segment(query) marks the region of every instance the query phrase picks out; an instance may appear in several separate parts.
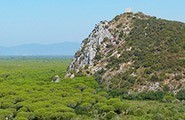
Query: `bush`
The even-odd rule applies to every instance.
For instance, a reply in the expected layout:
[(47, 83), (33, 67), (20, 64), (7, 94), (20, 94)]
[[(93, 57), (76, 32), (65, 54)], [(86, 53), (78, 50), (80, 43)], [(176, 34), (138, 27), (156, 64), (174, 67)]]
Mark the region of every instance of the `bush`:
[(98, 92), (98, 95), (102, 96), (107, 98), (109, 96), (107, 92), (105, 91), (102, 91)]
[(121, 102), (117, 102), (113, 104), (113, 106), (115, 110), (116, 113), (119, 114), (126, 111), (128, 109), (129, 105), (124, 103), (120, 101)]
[(81, 92), (82, 91), (88, 88), (88, 86), (87, 86), (82, 83), (77, 83), (74, 87), (78, 88)]
[(114, 111), (115, 110), (113, 106), (109, 105), (105, 105), (107, 104), (104, 105), (100, 107), (100, 112), (103, 112), (101, 113), (106, 112)]
[(92, 97), (86, 96), (88, 97), (86, 97), (81, 101), (83, 102), (87, 102), (91, 104), (95, 104), (96, 103), (96, 99)]
[(4, 110), (0, 109), (0, 119), (5, 120), (7, 118), (9, 119), (7, 120), (12, 119), (13, 119), (13, 117), (15, 114), (13, 109), (8, 109)]
[(152, 74), (151, 81), (157, 82), (156, 81), (160, 80), (159, 79), (158, 75), (154, 74), (153, 76)]
[(113, 119), (119, 115), (113, 111), (111, 111), (107, 113), (105, 117), (107, 119), (105, 120), (109, 120)]
[(128, 109), (128, 114), (131, 115), (137, 116), (141, 116), (145, 115), (145, 111), (141, 108), (136, 106), (133, 106)]
[(62, 118), (61, 116), (61, 118), (64, 120), (70, 120), (75, 117), (76, 117), (76, 114), (71, 112), (63, 112), (65, 113), (61, 113)]
[(147, 92), (143, 92), (138, 95), (144, 100), (162, 100), (165, 94), (163, 93), (165, 92), (159, 91), (151, 91)]
[(35, 118), (34, 114), (30, 112), (19, 112), (16, 117), (19, 117), (16, 119), (19, 120), (18, 118), (22, 118), (21, 117), (31, 120)]
[(180, 100), (185, 100), (185, 89), (182, 89), (176, 94), (176, 98)]
[[(55, 112), (49, 115), (50, 116), (48, 120), (50, 119), (53, 120), (61, 120), (62, 118), (62, 112)], [(38, 120), (40, 119), (38, 118), (37, 118)], [(47, 120), (47, 118), (45, 119)]]
[(168, 94), (164, 96), (163, 101), (164, 102), (170, 103), (171, 102), (175, 100), (175, 98), (172, 94)]
[(76, 111), (72, 108), (62, 105), (58, 104), (59, 105), (52, 106), (54, 107), (53, 110), (56, 110), (58, 112), (74, 112)]
[(66, 105), (71, 108), (75, 108), (77, 106), (78, 102), (78, 101), (72, 98), (71, 99), (67, 99), (66, 101)]
[(79, 107), (78, 105), (77, 112), (77, 113), (82, 114), (87, 114), (88, 110), (89, 112), (92, 106), (92, 104), (88, 103), (82, 103)]
[(134, 114), (136, 116), (140, 116), (145, 115), (145, 111), (140, 108), (136, 110), (135, 109)]
[(162, 114), (158, 113), (153, 115), (153, 120), (165, 120), (165, 116)]
[(116, 98), (110, 98), (107, 102), (108, 105), (112, 105), (117, 102), (120, 102), (120, 99)]
[(1, 104), (1, 108), (5, 109), (8, 108), (12, 108), (16, 105), (13, 104), (13, 101), (9, 100), (5, 100), (7, 101), (3, 101)]
[(97, 95), (96, 98), (96, 102), (101, 103), (106, 103), (107, 99), (106, 97), (101, 96)]
[(4, 81), (4, 79), (2, 78), (0, 78), (0, 83)]
[(108, 106), (109, 105), (112, 105), (114, 107), (114, 111), (118, 114), (122, 113), (123, 111), (127, 111), (126, 110), (129, 106), (130, 105), (126, 104), (118, 99), (119, 98), (111, 98), (111, 99), (107, 101)]

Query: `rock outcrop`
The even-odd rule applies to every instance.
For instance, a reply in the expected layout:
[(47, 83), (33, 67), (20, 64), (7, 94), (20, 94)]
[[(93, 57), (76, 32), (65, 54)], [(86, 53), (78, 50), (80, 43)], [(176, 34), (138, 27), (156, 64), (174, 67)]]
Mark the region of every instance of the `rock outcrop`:
[(185, 57), (185, 49), (184, 45), (185, 35), (185, 24), (183, 23), (164, 20), (153, 17), (139, 13), (125, 13), (115, 17), (112, 21), (103, 21), (96, 25), (95, 29), (92, 32), (87, 39), (82, 42), (80, 50), (76, 52), (75, 56), (68, 69), (66, 76), (72, 78), (76, 76), (86, 75), (90, 76), (93, 75), (97, 79), (100, 84), (108, 90), (112, 89), (127, 90), (131, 91), (158, 90), (164, 90), (164, 88), (169, 90), (175, 92), (179, 90), (183, 87), (185, 87), (185, 63), (184, 65)]
[(60, 79), (59, 75), (55, 75), (52, 79), (51, 81), (54, 82), (58, 83), (58, 81), (59, 83), (61, 79)]
[[(93, 66), (94, 64), (94, 59), (96, 55), (97, 51), (97, 49), (101, 44), (102, 42), (105, 38), (112, 39), (113, 37), (109, 31), (107, 27), (110, 24), (106, 21), (102, 21), (104, 22), (101, 22), (97, 25), (96, 26), (92, 33), (91, 33), (87, 39), (83, 41), (80, 49), (75, 55), (75, 57), (69, 67), (69, 71), (74, 71), (76, 73), (80, 72), (80, 70), (84, 68), (88, 65), (89, 66)], [(73, 77), (74, 75), (69, 72), (67, 76)]]

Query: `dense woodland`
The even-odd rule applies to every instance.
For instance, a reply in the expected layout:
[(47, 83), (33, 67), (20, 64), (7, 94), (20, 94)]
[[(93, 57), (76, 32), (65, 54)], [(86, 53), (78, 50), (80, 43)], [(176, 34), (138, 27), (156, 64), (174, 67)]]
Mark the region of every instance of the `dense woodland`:
[[(182, 100), (185, 98), (184, 91), (179, 92), (176, 96), (170, 94), (156, 93), (152, 93), (142, 94), (138, 97), (133, 95), (131, 96), (120, 96), (113, 92), (112, 93), (106, 92), (103, 88), (99, 87), (98, 82), (92, 77), (77, 77), (73, 79), (64, 79), (67, 67), (72, 60), (69, 58), (52, 58), (48, 57), (44, 58), (36, 57), (32, 58), (32, 57), (4, 57), (0, 59), (0, 120), (112, 120), (166, 120), (185, 120), (185, 104)], [(52, 76), (58, 75), (61, 77), (61, 81), (58, 83), (51, 82)]]

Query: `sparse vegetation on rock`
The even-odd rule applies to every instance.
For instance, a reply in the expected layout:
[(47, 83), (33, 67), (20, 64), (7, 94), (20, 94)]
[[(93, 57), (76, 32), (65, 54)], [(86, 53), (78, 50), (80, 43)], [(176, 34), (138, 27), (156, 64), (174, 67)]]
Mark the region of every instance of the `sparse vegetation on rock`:
[(185, 72), (185, 65), (184, 61), (185, 55), (185, 51), (184, 47), (185, 41), (185, 24), (180, 22), (172, 21), (161, 19), (157, 19), (156, 17), (152, 17), (139, 12), (140, 13), (125, 13), (117, 16), (112, 20), (108, 22), (102, 22), (98, 24), (90, 35), (90, 37), (83, 41), (81, 48), (77, 53), (82, 55), (78, 56), (75, 56), (73, 61), (70, 65), (67, 76), (73, 75), (72, 71), (76, 73), (80, 73), (83, 75), (93, 75), (97, 80), (102, 87), (109, 91), (123, 91), (120, 94), (128, 92), (162, 91), (168, 87), (168, 91), (175, 93), (181, 89), (185, 86)]

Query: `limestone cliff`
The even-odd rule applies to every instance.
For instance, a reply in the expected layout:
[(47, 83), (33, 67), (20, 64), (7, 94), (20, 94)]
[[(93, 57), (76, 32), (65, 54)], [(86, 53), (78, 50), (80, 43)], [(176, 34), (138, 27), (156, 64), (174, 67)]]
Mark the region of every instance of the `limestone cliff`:
[(69, 73), (68, 76), (74, 76), (70, 72), (73, 71), (76, 73), (80, 72), (80, 70), (84, 68), (88, 65), (89, 66), (93, 66), (94, 64), (94, 59), (96, 55), (97, 51), (97, 49), (104, 39), (105, 38), (112, 39), (113, 37), (106, 26), (109, 26), (107, 21), (103, 21), (105, 22), (100, 22), (95, 28), (89, 36), (89, 38), (85, 39), (82, 43), (80, 50), (76, 53), (74, 58), (72, 62), (69, 67)]

